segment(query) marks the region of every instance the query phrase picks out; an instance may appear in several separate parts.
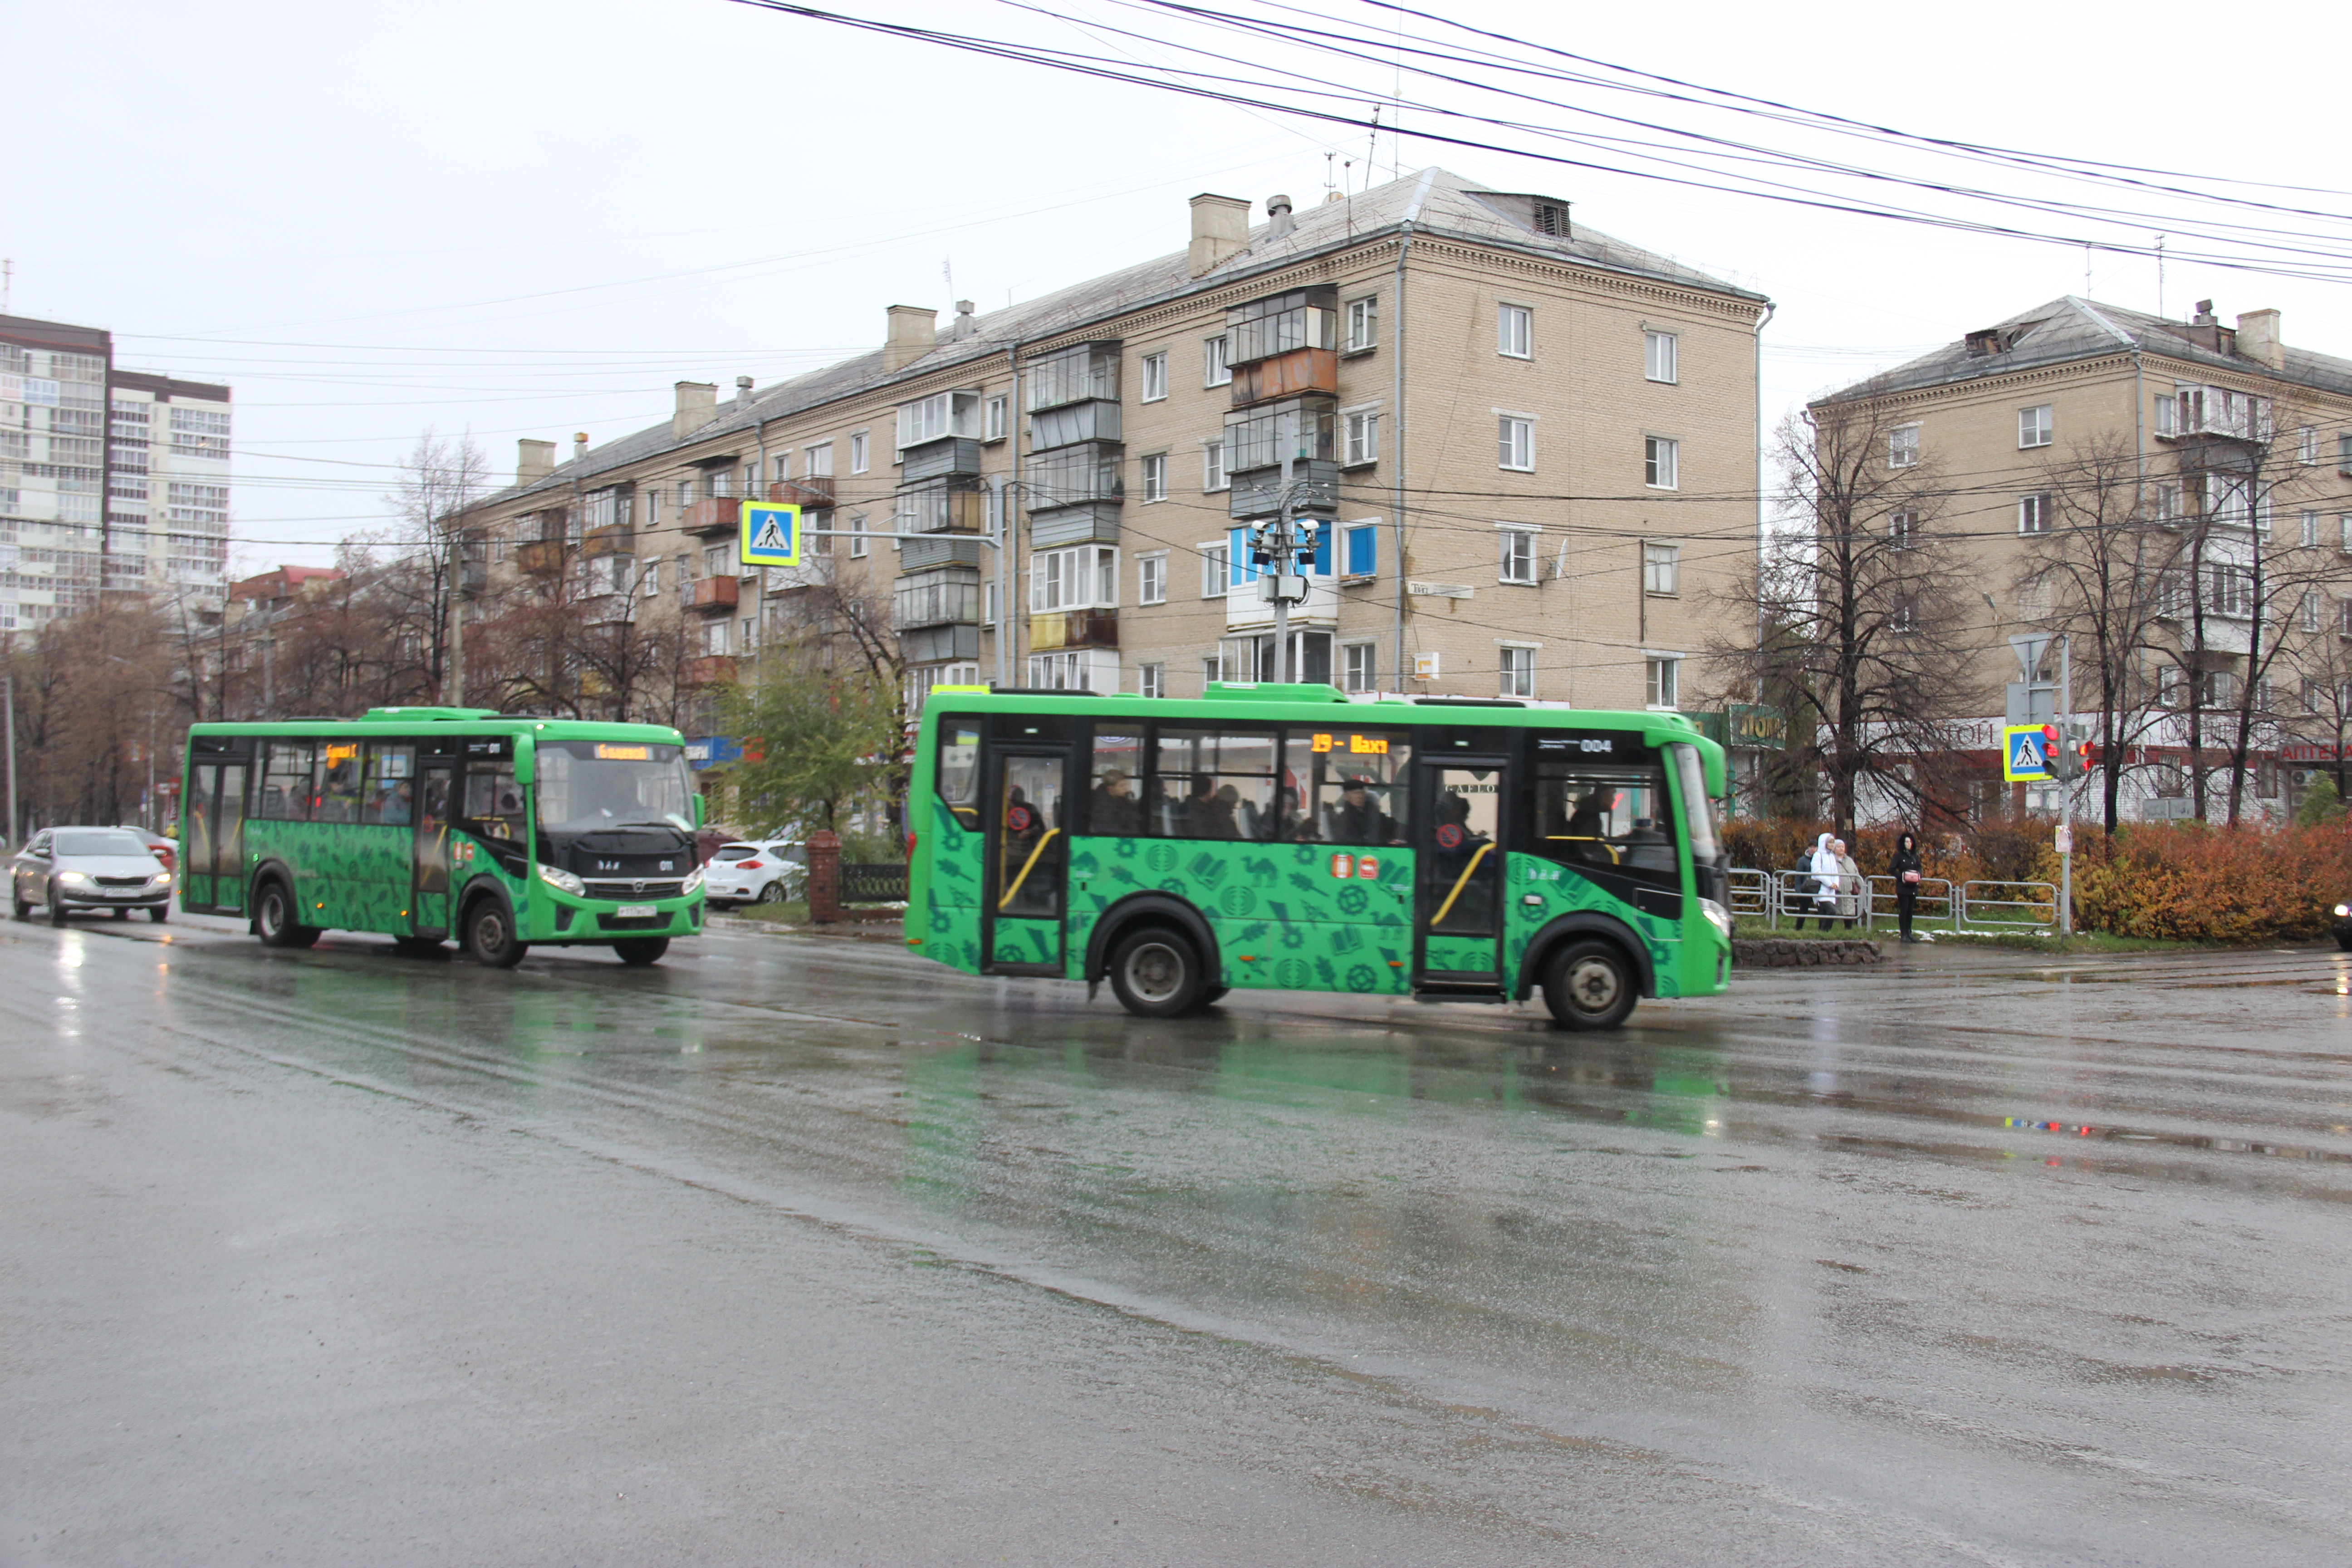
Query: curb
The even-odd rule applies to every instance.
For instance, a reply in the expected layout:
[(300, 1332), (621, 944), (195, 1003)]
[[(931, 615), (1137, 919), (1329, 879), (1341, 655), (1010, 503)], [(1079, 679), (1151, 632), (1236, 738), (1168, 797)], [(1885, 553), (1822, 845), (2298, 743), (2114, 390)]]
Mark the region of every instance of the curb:
[(1856, 940), (1817, 940), (1759, 939), (1735, 941), (1732, 945), (1735, 968), (1865, 965), (1884, 962), (1883, 948), (1878, 942)]

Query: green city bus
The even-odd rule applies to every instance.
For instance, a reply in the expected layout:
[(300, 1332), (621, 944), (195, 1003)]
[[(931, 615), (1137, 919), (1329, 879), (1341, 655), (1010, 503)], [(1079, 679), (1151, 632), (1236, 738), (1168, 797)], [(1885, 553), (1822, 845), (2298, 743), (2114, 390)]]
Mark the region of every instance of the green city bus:
[(1731, 948), (1723, 859), (1710, 804), (1725, 793), (1725, 752), (1677, 713), (1581, 711), (1502, 700), (1350, 699), (1328, 685), (1211, 683), (1201, 700), (935, 687), (920, 722), (907, 819), (911, 839), (906, 942), (915, 951), (970, 973), (1108, 981), (1123, 1006), (1142, 1016), (1181, 1016), (1238, 988), (1337, 991), (1470, 1001), (1525, 1000), (1538, 987), (1556, 1019), (1570, 1028), (1615, 1027), (1642, 996), (1713, 995), (1727, 986)]
[(198, 724), (189, 730), (182, 795), (182, 903), (187, 910), (247, 916), (254, 934), (271, 947), (308, 947), (328, 928), (388, 933), (405, 952), (436, 952), (453, 933), (478, 962), (509, 968), (534, 944), (611, 946), (627, 964), (657, 963), (672, 938), (700, 931), (704, 900), (695, 830), (702, 819), (678, 731), (666, 727), (508, 717), (486, 710), (411, 707), (372, 709), (357, 719)]

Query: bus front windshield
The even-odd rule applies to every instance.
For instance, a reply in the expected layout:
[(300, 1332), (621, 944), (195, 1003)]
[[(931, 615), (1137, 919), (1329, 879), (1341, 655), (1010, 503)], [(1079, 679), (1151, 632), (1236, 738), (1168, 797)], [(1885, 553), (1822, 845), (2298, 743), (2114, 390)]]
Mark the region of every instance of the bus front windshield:
[(537, 748), (537, 796), (541, 828), (553, 834), (577, 834), (630, 826), (667, 826), (691, 833), (689, 772), (680, 746), (648, 742), (541, 742)]

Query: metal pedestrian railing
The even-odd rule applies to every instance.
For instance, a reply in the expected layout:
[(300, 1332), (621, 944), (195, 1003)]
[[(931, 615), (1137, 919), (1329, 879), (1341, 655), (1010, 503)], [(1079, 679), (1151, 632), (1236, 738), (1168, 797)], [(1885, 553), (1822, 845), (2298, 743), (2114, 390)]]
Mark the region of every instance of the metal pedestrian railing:
[[(1990, 934), (2050, 934), (2059, 930), (2058, 889), (2051, 883), (1982, 879), (1956, 884), (1947, 879), (1928, 878), (1915, 885), (1914, 929)], [(1728, 868), (1727, 891), (1734, 918), (1762, 921), (1768, 929), (1778, 930), (1782, 922), (1821, 918), (1819, 875), (1805, 868), (1774, 871), (1749, 868)], [(1840, 889), (1831, 919), (1852, 921), (1856, 931), (1874, 931), (1898, 924), (1898, 885), (1895, 877), (1865, 876), (1859, 889)]]
[(2059, 921), (2058, 890), (2052, 883), (1985, 879), (1966, 882), (1959, 890), (1956, 919), (1956, 930), (1990, 933), (2048, 934), (2057, 931)]
[(1726, 874), (1729, 912), (1737, 919), (1745, 918), (1774, 921), (1774, 878), (1771, 872), (1748, 868), (1730, 868)]

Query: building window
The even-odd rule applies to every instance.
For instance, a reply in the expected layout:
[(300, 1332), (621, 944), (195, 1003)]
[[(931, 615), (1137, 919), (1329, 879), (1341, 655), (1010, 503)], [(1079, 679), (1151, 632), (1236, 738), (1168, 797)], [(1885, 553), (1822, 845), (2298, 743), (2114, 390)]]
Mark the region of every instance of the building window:
[(1003, 440), (1006, 436), (1008, 414), (1008, 396), (1002, 395), (988, 397), (984, 405), (983, 439), (991, 442)]
[(1168, 560), (1164, 552), (1139, 557), (1138, 561), (1139, 574), (1139, 605), (1154, 605), (1166, 602)]
[(1222, 651), (1206, 656), (1202, 660), (1202, 679), (1204, 685), (1223, 680)]
[(1229, 385), (1233, 378), (1229, 362), (1227, 339), (1223, 334), (1203, 341), (1204, 387)]
[(1906, 510), (1889, 514), (1888, 534), (1891, 547), (1897, 550), (1907, 550), (1915, 547), (1918, 536), (1917, 513)]
[(1348, 352), (1357, 353), (1371, 349), (1376, 345), (1377, 323), (1377, 300), (1373, 296), (1349, 301), (1346, 306), (1347, 336), (1346, 348)]
[(1343, 645), (1341, 648), (1341, 689), (1353, 693), (1369, 693), (1377, 689), (1376, 643), (1356, 642)]
[(1499, 647), (1499, 672), (1498, 695), (1507, 698), (1532, 698), (1535, 694), (1535, 661), (1537, 650), (1533, 646), (1504, 645)]
[(2018, 445), (2021, 449), (2050, 446), (2053, 439), (2053, 405), (2043, 405), (2018, 410)]
[(1679, 547), (1675, 545), (1645, 542), (1643, 547), (1643, 583), (1644, 593), (1655, 595), (1674, 596), (1679, 593)]
[(1533, 436), (1534, 422), (1532, 418), (1507, 415), (1499, 416), (1498, 434), (1498, 466), (1503, 469), (1519, 471), (1534, 471)]
[(2018, 503), (2018, 531), (2021, 534), (2042, 534), (2051, 531), (2051, 497), (2045, 493), (2020, 497)]
[(1889, 433), (1889, 468), (1901, 468), (1916, 466), (1919, 461), (1921, 427), (1917, 423), (1896, 427)]
[(1140, 663), (1138, 668), (1138, 695), (1148, 698), (1160, 698), (1165, 696), (1165, 663), (1156, 661)]
[(1034, 615), (1079, 609), (1116, 607), (1117, 549), (1107, 545), (1086, 545), (1036, 552), (1031, 558), (1030, 610)]
[(2154, 433), (2159, 437), (2172, 437), (2178, 434), (2178, 405), (2177, 395), (2173, 394), (2158, 394), (2154, 400)]
[(1678, 657), (1652, 657), (1645, 659), (1645, 699), (1647, 706), (1654, 709), (1672, 710), (1678, 706)]
[(2315, 592), (2306, 591), (2301, 597), (2298, 608), (2299, 629), (2307, 634), (2316, 634), (2321, 628), (2321, 609), (2320, 595)]
[(2299, 543), (2305, 548), (2317, 547), (2320, 533), (2319, 514), (2307, 510), (2300, 513)]
[(869, 545), (866, 515), (861, 511), (853, 511), (849, 517), (850, 544), (849, 556), (853, 559), (864, 559), (867, 556)]
[(1502, 303), (1498, 308), (1498, 354), (1524, 359), (1532, 357), (1532, 310), (1529, 307)]
[(640, 584), (640, 596), (648, 599), (656, 597), (660, 593), (661, 563), (657, 558), (645, 563), (641, 570)]
[(1203, 442), (1202, 489), (1206, 491), (1220, 491), (1230, 489), (1230, 482), (1225, 471), (1224, 458), (1225, 446), (1222, 439)]
[(909, 447), (949, 437), (971, 437), (976, 433), (980, 413), (978, 393), (949, 391), (937, 394), (898, 407), (896, 446), (902, 452)]
[(1534, 584), (1538, 582), (1536, 560), (1537, 532), (1531, 529), (1506, 526), (1498, 533), (1500, 581), (1506, 584)]
[(850, 470), (853, 475), (861, 475), (866, 473), (869, 468), (869, 432), (861, 431), (851, 434), (849, 454)]
[(831, 478), (834, 474), (834, 452), (832, 443), (826, 442), (804, 448), (805, 472), (809, 478)]
[(1645, 335), (1645, 377), (1651, 382), (1671, 384), (1678, 383), (1678, 334), (1664, 331), (1646, 331)]
[(1643, 444), (1643, 469), (1645, 485), (1650, 488), (1670, 489), (1678, 489), (1678, 440), (1660, 437), (1645, 437)]
[(1343, 554), (1340, 575), (1347, 578), (1368, 578), (1376, 575), (1379, 524), (1375, 521), (1348, 525), (1343, 531)]
[(1168, 459), (1166, 454), (1156, 454), (1140, 458), (1142, 501), (1148, 503), (1161, 501), (1168, 498), (1167, 468)]
[(2315, 466), (2320, 460), (2319, 435), (2315, 427), (2305, 426), (2298, 429), (2298, 460), (2305, 466)]
[(1219, 542), (1201, 546), (1201, 597), (1222, 597), (1226, 593), (1229, 564), (1229, 547), (1225, 542)]
[[(772, 460), (772, 478), (774, 482), (781, 483), (790, 480), (790, 453), (786, 452), (775, 455)], [(658, 491), (655, 493), (657, 503)]]
[(1149, 402), (1162, 400), (1168, 396), (1168, 357), (1165, 350), (1144, 355), (1141, 360), (1142, 387), (1140, 401)]
[(1345, 416), (1345, 443), (1343, 467), (1360, 467), (1374, 464), (1378, 457), (1378, 437), (1380, 417), (1377, 413), (1349, 413)]

